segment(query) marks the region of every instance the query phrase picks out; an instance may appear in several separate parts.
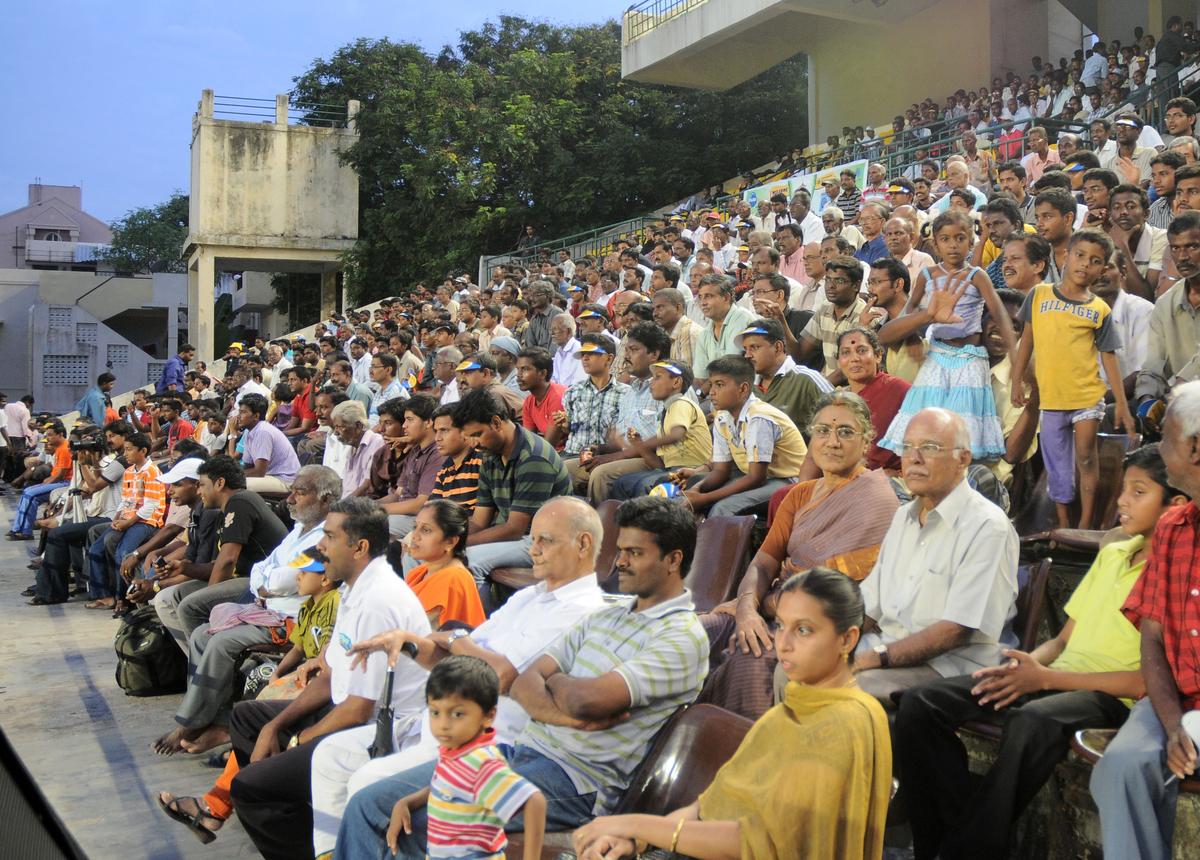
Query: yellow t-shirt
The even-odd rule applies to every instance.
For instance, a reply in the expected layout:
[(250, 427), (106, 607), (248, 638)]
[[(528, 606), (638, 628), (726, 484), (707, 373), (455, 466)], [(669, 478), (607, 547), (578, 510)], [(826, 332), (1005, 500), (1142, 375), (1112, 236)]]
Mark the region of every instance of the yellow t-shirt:
[(1074, 410), (1097, 406), (1108, 390), (1098, 371), (1098, 352), (1115, 352), (1120, 345), (1120, 337), (1111, 320), (1111, 310), (1106, 302), (1093, 295), (1085, 302), (1068, 301), (1052, 284), (1042, 283), (1029, 292), (1019, 313), (1020, 318), (1032, 326), (1035, 371), (1042, 410)]
[(914, 383), (927, 354), (928, 346), (928, 341), (920, 339), (919, 343), (903, 343), (895, 347), (888, 347), (885, 354), (885, 362), (887, 373), (902, 379), (910, 384)]
[[(982, 268), (986, 268), (1000, 256), (1001, 250), (990, 238), (984, 244), (981, 253), (981, 258), (978, 265)], [(1026, 234), (1032, 234), (1036, 233), (1035, 227), (1029, 224), (1023, 224), (1023, 229)]]
[(658, 447), (657, 453), (668, 470), (684, 467), (695, 467), (708, 463), (712, 455), (712, 435), (705, 416), (698, 404), (681, 395), (676, 395), (668, 400), (660, 420), (660, 432), (664, 434), (678, 425), (685, 428), (685, 436), (677, 443)]
[(1139, 670), (1140, 664), (1140, 633), (1120, 610), (1144, 568), (1144, 560), (1130, 566), (1130, 558), (1145, 545), (1145, 538), (1139, 535), (1131, 539), (1113, 543), (1101, 549), (1087, 574), (1076, 589), (1065, 607), (1066, 614), (1076, 622), (1063, 653), (1051, 664), (1050, 668), (1071, 672), (1110, 672)]

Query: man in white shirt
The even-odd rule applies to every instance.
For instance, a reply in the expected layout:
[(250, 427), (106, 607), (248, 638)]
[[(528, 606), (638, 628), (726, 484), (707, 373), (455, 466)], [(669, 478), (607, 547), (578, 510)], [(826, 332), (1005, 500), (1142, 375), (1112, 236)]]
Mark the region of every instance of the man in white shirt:
[(946, 410), (933, 408), (915, 414), (904, 433), (902, 472), (914, 500), (898, 509), (884, 538), (876, 565), (862, 584), (865, 613), (877, 630), (863, 636), (857, 648), (854, 666), (861, 689), (876, 697), (886, 709), (895, 708), (891, 694), (938, 678), (963, 675), (1001, 662), (1001, 648), (1014, 646), (1010, 625), (1015, 609), (1019, 540), (1004, 511), (969, 486), (965, 475), (971, 461), (970, 436), (962, 418)]
[(241, 400), (248, 394), (259, 394), (269, 401), (271, 397), (271, 392), (266, 386), (254, 380), (249, 367), (244, 363), (239, 363), (232, 372), (233, 381), (236, 388), (236, 394), (234, 404), (234, 409), (240, 406)]
[[(313, 813), (310, 787), (313, 755), (320, 738), (348, 729), (365, 726), (373, 738), (375, 727), (372, 720), (384, 686), (389, 660), (383, 651), (368, 655), (362, 666), (351, 669), (353, 647), (397, 628), (425, 638), (431, 633), (428, 618), (417, 597), (384, 557), (389, 540), (387, 515), (374, 500), (350, 497), (331, 506), (317, 549), (325, 558), (326, 575), (343, 584), (343, 594), (330, 642), (319, 662), (323, 672), (310, 678), (299, 697), (290, 701), (239, 702), (229, 721), (234, 753), (241, 768), (230, 789), (232, 803), (241, 823), (263, 856), (312, 856)], [(416, 662), (403, 656), (395, 662), (391, 700), (381, 704), (392, 707), (396, 732), (403, 738), (417, 724), (425, 708), (424, 686), (428, 671)]]
[(352, 368), (352, 378), (354, 382), (367, 387), (371, 387), (370, 368), (372, 357), (367, 348), (366, 342), (360, 338), (356, 337), (350, 339), (347, 345), (349, 350), (349, 357)]
[[(1121, 346), (1115, 350), (1128, 396), (1133, 397), (1137, 375), (1145, 362), (1149, 343), (1150, 319), (1154, 310), (1154, 303), (1126, 291), (1125, 282), (1130, 264), (1127, 253), (1117, 250), (1107, 264), (1105, 273), (1091, 288), (1092, 292), (1110, 305), (1113, 325), (1120, 334)], [(1101, 377), (1107, 381), (1102, 364), (1100, 368)]]
[(1080, 80), (1086, 89), (1098, 88), (1101, 82), (1108, 74), (1107, 49), (1105, 43), (1098, 42), (1093, 45), (1091, 54), (1084, 63), (1080, 76)]
[(587, 374), (583, 370), (579, 359), (576, 355), (581, 345), (576, 336), (576, 321), (568, 314), (561, 314), (552, 321), (550, 327), (551, 337), (554, 344), (552, 382), (568, 387), (586, 378)]
[(897, 259), (908, 268), (912, 282), (916, 281), (917, 275), (922, 269), (934, 266), (935, 262), (931, 256), (913, 247), (913, 242), (916, 236), (914, 224), (907, 219), (893, 217), (886, 222), (883, 229), (884, 241), (891, 256)]
[[(501, 679), (501, 696), (494, 725), (497, 743), (512, 745), (530, 717), (506, 692), (518, 674), (528, 668), (550, 644), (581, 619), (605, 606), (594, 565), (603, 535), (600, 519), (592, 507), (576, 497), (554, 497), (532, 518), (530, 555), (536, 583), (517, 592), (483, 624), (470, 633), (460, 630), (423, 635), (399, 629), (356, 646), (354, 652), (371, 653), (385, 650), (393, 660), (407, 641), (419, 647), (415, 662), (428, 669), (448, 655), (470, 655), (489, 663)], [(369, 725), (327, 738), (319, 744), (312, 760), (312, 801), (316, 826), (312, 837), (316, 854), (333, 849), (339, 822), (349, 797), (365, 786), (436, 759), (438, 752), (426, 714), (417, 727), (400, 739), (398, 754), (370, 760), (367, 749), (375, 733)]]

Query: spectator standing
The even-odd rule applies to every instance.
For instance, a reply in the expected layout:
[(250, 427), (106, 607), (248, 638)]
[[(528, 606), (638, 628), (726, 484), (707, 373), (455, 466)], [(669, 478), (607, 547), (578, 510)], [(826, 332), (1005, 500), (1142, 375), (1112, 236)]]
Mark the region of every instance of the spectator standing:
[[(1034, 366), (1040, 395), (1042, 452), (1049, 477), (1048, 495), (1056, 504), (1060, 527), (1070, 527), (1069, 505), (1075, 499), (1075, 471), (1078, 466), (1081, 511), (1078, 528), (1091, 529), (1095, 494), (1099, 473), (1096, 436), (1103, 413), (1106, 384), (1100, 377), (1097, 356), (1103, 364), (1116, 404), (1116, 425), (1131, 434), (1136, 429), (1125, 396), (1121, 370), (1114, 351), (1121, 344), (1110, 318), (1112, 309), (1089, 289), (1104, 273), (1113, 249), (1106, 235), (1088, 229), (1075, 234), (1070, 241), (1068, 265), (1060, 285), (1041, 284), (1029, 293), (1019, 316), (1027, 323), (1012, 368), (1013, 379), (1022, 379), (1036, 345), (1038, 350)], [(1014, 406), (1025, 406), (1024, 389), (1013, 387), (1012, 398)]]
[(84, 418), (97, 427), (103, 427), (106, 423), (106, 398), (115, 384), (116, 378), (112, 373), (106, 371), (99, 375), (95, 386), (91, 387), (75, 405), (75, 409), (80, 413), (80, 417)]
[(186, 388), (185, 373), (188, 365), (195, 356), (195, 347), (186, 343), (179, 347), (177, 354), (168, 359), (163, 368), (162, 375), (156, 385), (156, 394), (162, 394), (169, 393), (182, 394)]

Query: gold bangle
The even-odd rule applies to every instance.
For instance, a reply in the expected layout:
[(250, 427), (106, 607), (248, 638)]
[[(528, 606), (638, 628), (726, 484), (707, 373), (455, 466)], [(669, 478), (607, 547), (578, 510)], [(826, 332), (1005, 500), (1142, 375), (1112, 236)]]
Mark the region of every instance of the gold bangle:
[(671, 842), (670, 849), (670, 853), (674, 854), (675, 853), (682, 829), (687, 819), (681, 818), (676, 827)]

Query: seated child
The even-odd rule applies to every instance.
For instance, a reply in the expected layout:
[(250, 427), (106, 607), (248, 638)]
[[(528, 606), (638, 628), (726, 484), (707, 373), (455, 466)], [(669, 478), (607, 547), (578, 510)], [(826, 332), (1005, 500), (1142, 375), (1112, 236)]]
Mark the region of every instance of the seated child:
[[(308, 598), (300, 608), (297, 619), (287, 638), (293, 646), (276, 666), (269, 686), (259, 694), (259, 698), (295, 698), (301, 688), (296, 670), (305, 661), (317, 658), (331, 637), (341, 596), (333, 581), (324, 575), (324, 563), (315, 559), (300, 569), (297, 582), (299, 594)], [(202, 797), (176, 797), (167, 791), (158, 793), (159, 805), (170, 818), (186, 825), (205, 845), (215, 840), (217, 832), (232, 813), (230, 787), (239, 770), (236, 757), (229, 754), (224, 770), (209, 792)]]
[(632, 428), (627, 435), (631, 448), (641, 456), (646, 469), (617, 478), (610, 492), (610, 498), (623, 500), (645, 495), (657, 484), (669, 480), (671, 471), (682, 467), (701, 467), (712, 457), (712, 435), (703, 411), (695, 400), (687, 396), (692, 387), (693, 377), (691, 368), (682, 362), (663, 361), (652, 364), (650, 386), (652, 398), (664, 404), (659, 417), (658, 434), (648, 439), (641, 439)]
[[(1127, 539), (1104, 546), (1065, 607), (1068, 619), (1059, 634), (1029, 653), (1009, 649), (1006, 664), (957, 678), (946, 678), (908, 691), (902, 698), (895, 725), (895, 750), (901, 783), (919, 802), (908, 804), (916, 858), (1004, 858), (1014, 823), (1068, 751), (1069, 739), (1078, 728), (1116, 728), (1124, 723), (1133, 700), (1143, 696), (1146, 688), (1139, 670), (1141, 635), (1120, 609), (1143, 571), (1156, 523), (1170, 507), (1185, 504), (1188, 499), (1170, 486), (1158, 445), (1147, 445), (1127, 455), (1119, 506), (1121, 529)], [(955, 732), (965, 721), (985, 719), (1004, 726), (1004, 736), (995, 763), (975, 788), (963, 746)]]
[(389, 849), (396, 855), (401, 832), (412, 834), (412, 810), (427, 805), (428, 858), (471, 858), (503, 860), (507, 843), (504, 824), (524, 808), (524, 860), (539, 860), (546, 820), (546, 799), (536, 786), (511, 770), (496, 743), (492, 723), (495, 719), (500, 687), (497, 675), (486, 662), (470, 656), (451, 656), (439, 662), (431, 671), (425, 688), (431, 729), (441, 748), (430, 787), (400, 799), (394, 806), (386, 838)]

